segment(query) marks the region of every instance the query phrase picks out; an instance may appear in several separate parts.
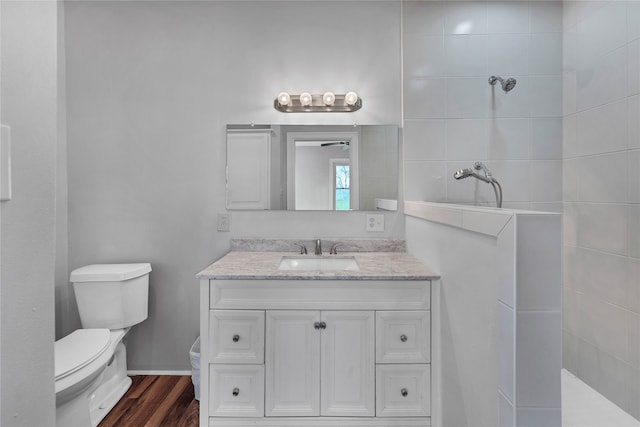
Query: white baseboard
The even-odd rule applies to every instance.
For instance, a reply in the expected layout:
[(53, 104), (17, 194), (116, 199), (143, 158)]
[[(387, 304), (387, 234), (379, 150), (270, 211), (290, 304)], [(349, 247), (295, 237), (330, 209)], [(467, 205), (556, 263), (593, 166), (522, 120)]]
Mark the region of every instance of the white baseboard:
[(192, 370), (172, 370), (168, 371), (162, 370), (128, 370), (127, 373), (129, 375), (158, 375), (177, 376), (175, 375), (182, 376), (192, 376)]

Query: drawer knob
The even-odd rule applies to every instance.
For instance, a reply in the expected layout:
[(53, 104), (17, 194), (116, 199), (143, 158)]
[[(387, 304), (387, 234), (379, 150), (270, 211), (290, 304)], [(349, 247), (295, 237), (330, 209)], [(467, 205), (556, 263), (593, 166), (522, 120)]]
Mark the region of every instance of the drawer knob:
[(402, 388), (401, 390), (401, 394), (404, 398), (405, 397), (408, 395), (408, 392), (406, 388)]
[(236, 334), (236, 335), (233, 336), (232, 340), (237, 343), (239, 341), (240, 337), (240, 336)]
[(408, 338), (407, 337), (405, 334), (403, 334), (400, 336), (400, 340), (403, 342), (406, 342)]
[(314, 328), (317, 329), (326, 329), (326, 323), (324, 322), (315, 322), (314, 324)]
[(239, 394), (239, 388), (234, 388), (232, 393), (233, 395), (234, 396), (238, 396)]

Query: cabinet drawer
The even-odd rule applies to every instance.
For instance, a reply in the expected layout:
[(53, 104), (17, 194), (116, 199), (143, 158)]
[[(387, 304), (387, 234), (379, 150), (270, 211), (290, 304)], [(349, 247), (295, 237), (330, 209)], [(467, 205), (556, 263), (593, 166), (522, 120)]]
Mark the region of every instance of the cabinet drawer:
[(264, 417), (264, 365), (211, 365), (210, 378), (209, 415), (223, 417)]
[(257, 364), (262, 364), (264, 360), (264, 311), (224, 310), (211, 310), (209, 321), (210, 363)]
[(376, 363), (430, 363), (430, 311), (378, 311), (376, 315)]
[(376, 370), (376, 417), (411, 417), (430, 416), (430, 382), (430, 364), (419, 364), (399, 365), (377, 365)]

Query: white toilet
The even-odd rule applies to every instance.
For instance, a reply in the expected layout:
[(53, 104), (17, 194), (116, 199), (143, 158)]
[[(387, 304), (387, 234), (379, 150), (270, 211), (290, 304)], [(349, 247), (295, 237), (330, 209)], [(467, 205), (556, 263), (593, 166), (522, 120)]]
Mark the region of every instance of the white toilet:
[(115, 405), (129, 388), (132, 381), (127, 375), (125, 343), (123, 339), (132, 326), (145, 320), (148, 314), (148, 283), (151, 266), (147, 263), (130, 264), (98, 264), (82, 267), (73, 271), (69, 278), (73, 284), (83, 330), (79, 329), (55, 342), (55, 369), (56, 427), (83, 427), (96, 426)]

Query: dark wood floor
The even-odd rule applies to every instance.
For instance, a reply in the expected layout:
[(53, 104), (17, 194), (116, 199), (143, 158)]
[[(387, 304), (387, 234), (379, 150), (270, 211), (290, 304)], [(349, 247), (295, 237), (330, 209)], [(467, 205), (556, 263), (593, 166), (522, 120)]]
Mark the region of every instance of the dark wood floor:
[(132, 376), (133, 383), (129, 390), (97, 427), (198, 427), (199, 403), (194, 397), (194, 391), (190, 376)]

